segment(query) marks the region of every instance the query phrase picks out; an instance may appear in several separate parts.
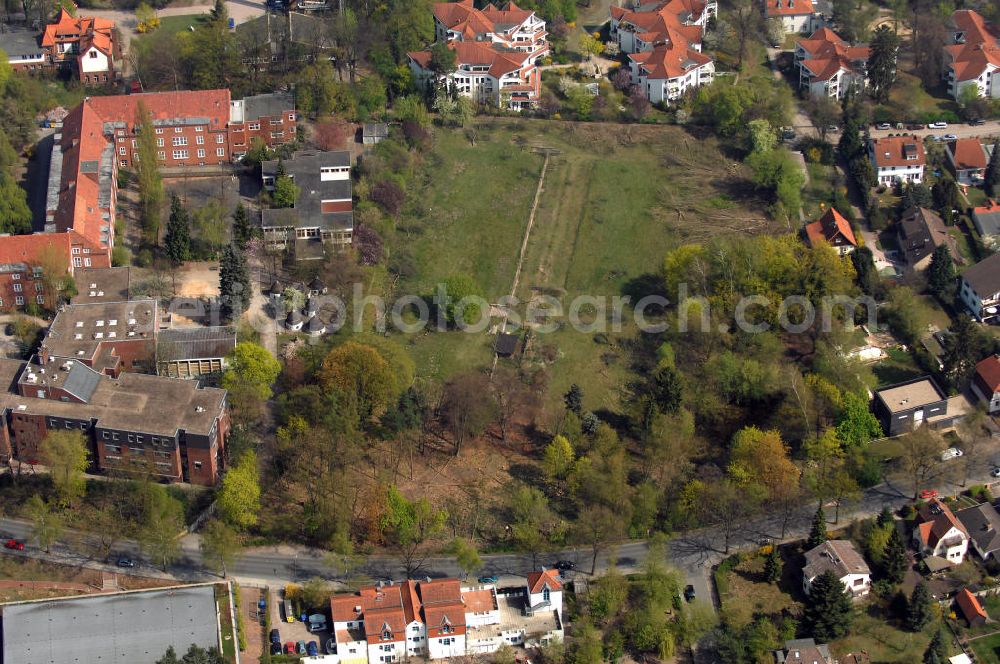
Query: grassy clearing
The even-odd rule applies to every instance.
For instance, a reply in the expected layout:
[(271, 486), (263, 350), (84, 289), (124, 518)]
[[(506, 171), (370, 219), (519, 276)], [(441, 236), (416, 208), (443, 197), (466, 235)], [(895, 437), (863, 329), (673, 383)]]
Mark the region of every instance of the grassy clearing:
[[(628, 293), (635, 301), (659, 284), (658, 270), (665, 251), (686, 242), (700, 242), (721, 234), (766, 232), (774, 229), (755, 197), (744, 168), (711, 136), (695, 136), (678, 127), (495, 120), (482, 122), (474, 145), (463, 132), (437, 130), (434, 149), (428, 156), (423, 178), (411, 193), (411, 204), (393, 228), (383, 230), (389, 252), (409, 253), (416, 275), (406, 280), (407, 291), (427, 295), (447, 276), (464, 272), (475, 279), (491, 302), (510, 292), (524, 233), (544, 159), (534, 148), (551, 146), (560, 152), (550, 160), (516, 295), (522, 303), (542, 293), (560, 296), (567, 309), (572, 298), (582, 294), (608, 298)], [(607, 338), (565, 329), (535, 339), (551, 368), (552, 394), (557, 396), (573, 382), (587, 385), (587, 407), (619, 410), (620, 396), (633, 376), (629, 348), (636, 331), (628, 321), (620, 331), (608, 331)], [(422, 376), (443, 378), (459, 370), (480, 367), (491, 361), (491, 338), (484, 334), (451, 333), (417, 335), (405, 340)]]
[(885, 620), (887, 608), (871, 605), (863, 608), (857, 613), (848, 636), (831, 643), (831, 650), (838, 654), (865, 651), (869, 653), (872, 662), (920, 662), (932, 635), (935, 630), (940, 628), (940, 623), (934, 622), (922, 632), (914, 633), (901, 629)]
[(160, 18), (160, 25), (156, 32), (172, 34), (188, 30), (190, 27), (199, 25), (206, 20), (204, 14), (185, 14), (187, 15), (168, 16)]
[(801, 604), (790, 594), (787, 583), (791, 583), (794, 575), (791, 569), (777, 585), (764, 582), (762, 578), (764, 567), (764, 556), (755, 557), (739, 562), (730, 571), (720, 567), (716, 576), (717, 585), (723, 613), (731, 624), (738, 627), (746, 626), (758, 615), (764, 615), (776, 618), (784, 614), (797, 615), (801, 610)]
[(817, 163), (807, 163), (809, 182), (802, 190), (802, 198), (803, 202), (802, 209), (807, 220), (812, 220), (821, 216), (824, 211), (821, 205), (830, 206), (836, 187), (843, 187), (836, 170), (834, 166)]
[(873, 366), (873, 372), (878, 380), (878, 386), (881, 387), (904, 381), (918, 376), (924, 373), (909, 353), (898, 348), (887, 349), (887, 357)]
[(970, 644), (976, 656), (977, 661), (986, 664), (1000, 664), (1000, 633), (974, 640)]

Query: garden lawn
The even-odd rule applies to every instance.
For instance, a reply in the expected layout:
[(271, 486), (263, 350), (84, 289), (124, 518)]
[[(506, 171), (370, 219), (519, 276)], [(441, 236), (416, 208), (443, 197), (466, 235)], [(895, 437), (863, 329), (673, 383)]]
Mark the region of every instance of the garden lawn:
[[(436, 128), (433, 149), (411, 184), (408, 205), (393, 229), (384, 229), (388, 251), (409, 253), (416, 275), (405, 280), (399, 292), (432, 295), (436, 284), (455, 274), (472, 276), (491, 303), (510, 293), (525, 231), (544, 159), (536, 148), (553, 148), (558, 152), (550, 158), (516, 293), (521, 305), (515, 311), (522, 317), (528, 301), (542, 293), (559, 297), (567, 312), (573, 297), (585, 294), (607, 299), (629, 293), (633, 302), (658, 287), (660, 266), (664, 253), (680, 244), (704, 241), (721, 234), (774, 232), (741, 164), (711, 136), (695, 136), (676, 126), (646, 126), (501, 119), (480, 121), (474, 145), (465, 131)], [(629, 349), (637, 332), (628, 308), (621, 331), (576, 332), (567, 326), (552, 334), (536, 335), (533, 346), (550, 366), (554, 399), (574, 382), (587, 385), (586, 408), (618, 411), (628, 382), (635, 379)], [(446, 378), (457, 371), (482, 367), (492, 362), (491, 335), (452, 332), (415, 335), (405, 341), (422, 377)]]
[[(934, 630), (943, 627), (935, 621), (922, 632), (915, 633), (904, 630), (886, 621), (887, 608), (862, 605), (856, 615), (848, 636), (830, 643), (832, 654), (839, 656), (864, 651), (868, 653), (872, 662), (886, 662), (914, 664), (921, 662)], [(949, 633), (945, 630), (949, 645), (949, 654), (954, 654), (960, 651), (951, 642)]]
[(992, 635), (974, 640), (969, 644), (976, 656), (977, 661), (983, 664), (1000, 664), (1000, 632)]
[(195, 26), (205, 21), (205, 14), (185, 14), (187, 15), (168, 16), (160, 18), (160, 25), (155, 32), (176, 33), (188, 30), (190, 27)]

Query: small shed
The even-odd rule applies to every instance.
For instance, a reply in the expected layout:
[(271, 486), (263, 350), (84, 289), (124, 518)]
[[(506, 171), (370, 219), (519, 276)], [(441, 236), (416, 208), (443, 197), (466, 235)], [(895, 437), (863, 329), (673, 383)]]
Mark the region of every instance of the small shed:
[(388, 137), (388, 125), (385, 123), (367, 123), (363, 125), (362, 136), (362, 142), (366, 145), (373, 145), (378, 143)]
[(985, 624), (988, 620), (988, 615), (976, 596), (971, 593), (968, 588), (963, 588), (956, 596), (955, 601), (962, 614), (966, 619), (971, 627), (979, 626)]
[(497, 355), (505, 358), (510, 357), (516, 352), (519, 339), (517, 335), (505, 333), (498, 334), (494, 344), (494, 349)]

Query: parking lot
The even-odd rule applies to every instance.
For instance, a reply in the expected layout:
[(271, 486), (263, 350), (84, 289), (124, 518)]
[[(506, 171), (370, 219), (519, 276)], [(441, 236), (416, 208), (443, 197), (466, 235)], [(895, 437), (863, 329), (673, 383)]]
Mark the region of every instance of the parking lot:
[[(306, 643), (316, 640), (320, 653), (324, 653), (326, 643), (333, 635), (327, 630), (313, 633), (309, 631), (308, 624), (300, 621), (296, 618), (295, 622), (288, 623), (285, 619), (283, 608), (283, 588), (271, 588), (269, 601), (270, 619), (272, 629), (278, 629), (283, 647), (289, 641), (297, 643), (301, 641)], [(328, 622), (331, 616), (327, 615)]]

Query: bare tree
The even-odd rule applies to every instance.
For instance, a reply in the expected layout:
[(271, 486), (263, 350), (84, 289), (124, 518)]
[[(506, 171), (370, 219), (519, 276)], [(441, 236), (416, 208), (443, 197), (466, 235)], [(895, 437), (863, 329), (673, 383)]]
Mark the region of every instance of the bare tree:
[(902, 468), (912, 481), (913, 489), (913, 500), (917, 499), (921, 486), (942, 463), (941, 454), (945, 447), (944, 438), (926, 426), (922, 426), (907, 434), (899, 439), (903, 447), (903, 452), (899, 459)]

